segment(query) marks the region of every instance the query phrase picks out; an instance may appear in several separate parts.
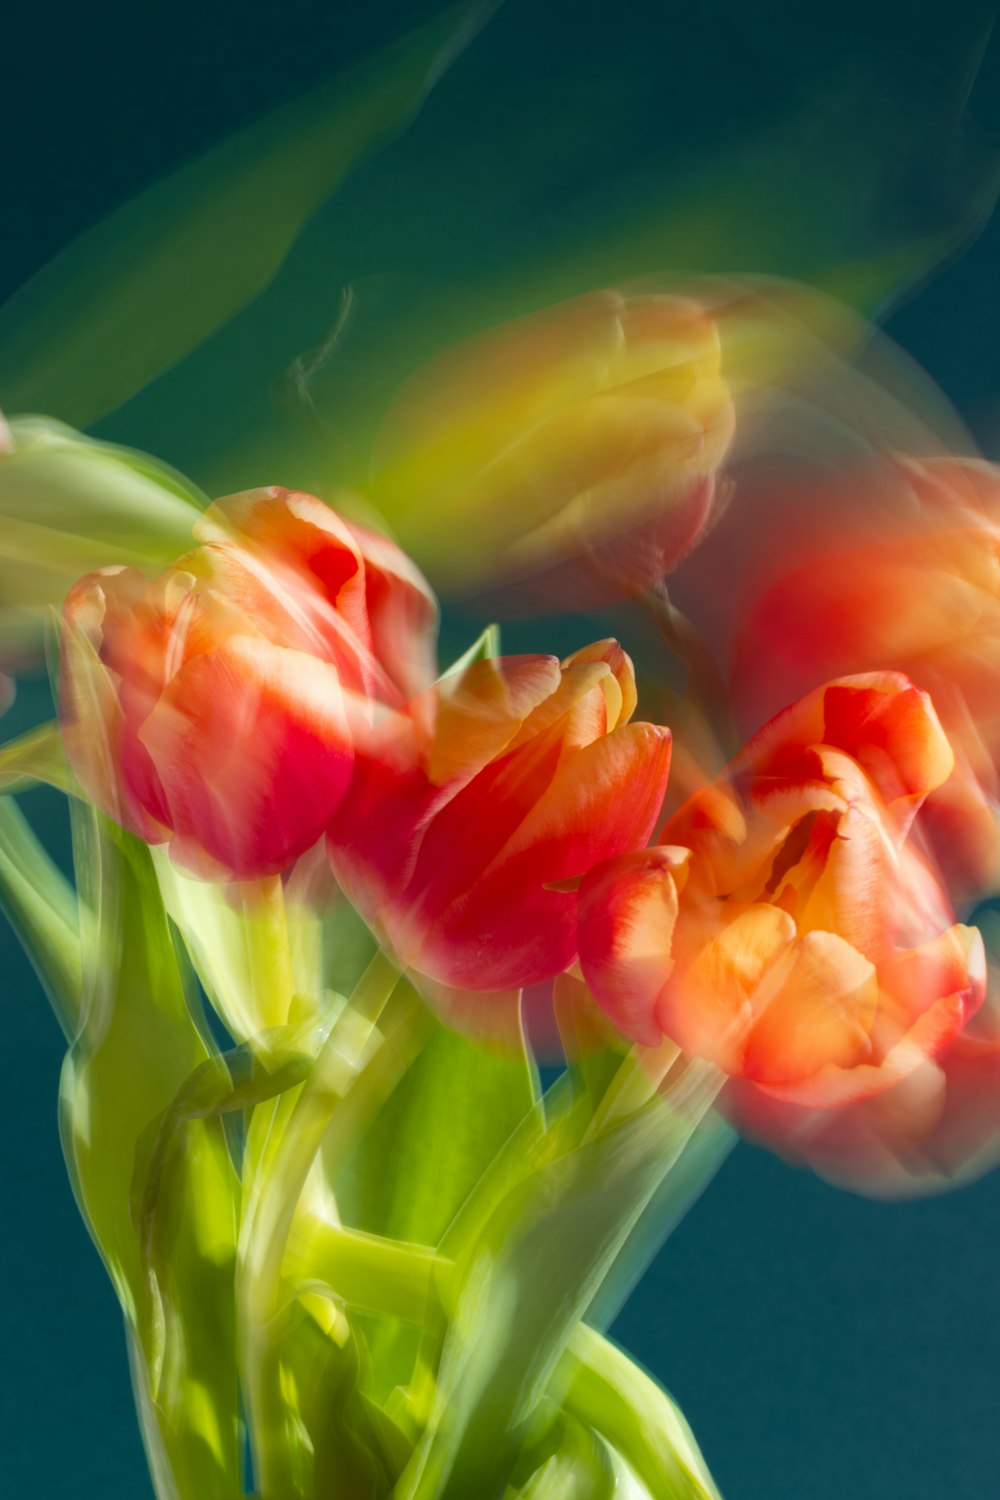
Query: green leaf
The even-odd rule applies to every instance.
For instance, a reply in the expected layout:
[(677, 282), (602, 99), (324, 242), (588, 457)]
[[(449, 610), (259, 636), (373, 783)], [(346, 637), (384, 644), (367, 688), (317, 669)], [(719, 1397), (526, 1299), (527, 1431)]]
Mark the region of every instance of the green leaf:
[(132, 450), (88, 439), (59, 423), (39, 418), (16, 418), (9, 423), (13, 447), (5, 452), (0, 444), (0, 653), (18, 658), (38, 653), (49, 611), (60, 606), (71, 585), (83, 574), (104, 566), (129, 565), (156, 571), (193, 546), (192, 529), (207, 498), (172, 469)]
[(68, 1041), (77, 1034), (81, 1014), (82, 968), (78, 910), (74, 892), (37, 839), (25, 817), (9, 796), (0, 798), (0, 905), (11, 923), (39, 977)]
[(342, 1345), (299, 1303), (282, 1334), (283, 1359), (288, 1369), (296, 1372), (297, 1417), (310, 1437), (305, 1445), (309, 1460), (301, 1466), (302, 1492), (318, 1497), (343, 1495), (355, 1500), (386, 1500), (409, 1455), (410, 1445), (381, 1409), (364, 1396), (366, 1358), (362, 1344), (352, 1330)]
[(68, 1167), (81, 1211), (107, 1268), (132, 1331), (133, 1372), (152, 1470), (160, 1473), (161, 1495), (196, 1494), (208, 1500), (229, 1500), (238, 1491), (240, 1472), (234, 1342), (233, 1287), (237, 1209), (236, 1182), (219, 1120), (192, 1121), (160, 1231), (170, 1242), (169, 1274), (153, 1311), (130, 1202), (137, 1148), (189, 1076), (207, 1061), (210, 1052), (190, 1010), (147, 849), (84, 804), (72, 802), (74, 852), (84, 921), (81, 1024), (63, 1066), (59, 1120)]
[(437, 78), (483, 22), (488, 9), (475, 4), (451, 10), (366, 64), (292, 101), (153, 186), (91, 229), (26, 284), (0, 311), (0, 406), (13, 411), (47, 411), (82, 428), (114, 409), (198, 345), (260, 293), (274, 275), (307, 220), (366, 151), (407, 122)]
[(266, 1063), (255, 1048), (245, 1044), (222, 1055), (212, 1055), (192, 1070), (165, 1111), (149, 1123), (136, 1142), (131, 1189), (131, 1217), (136, 1232), (146, 1292), (141, 1310), (152, 1397), (157, 1397), (166, 1355), (166, 1324), (174, 1275), (175, 1230), (174, 1211), (186, 1192), (185, 1174), (191, 1164), (191, 1133), (188, 1128), (193, 1122), (245, 1111), (297, 1087), (308, 1076), (321, 1040), (314, 1025), (286, 1029), (266, 1047)]
[[(535, 1109), (535, 1078), (526, 1056), (491, 1050), (470, 1040), (434, 1019), (422, 1052), (348, 1160), (326, 1160), (343, 1222), (354, 1228), (405, 1243), (435, 1247), (510, 1136)], [(375, 1399), (385, 1400), (395, 1387), (409, 1382), (419, 1358), (421, 1337), (417, 1328), (383, 1317), (370, 1333)]]
[(333, 1164), (334, 1182), (345, 1220), (357, 1228), (402, 1241), (435, 1247), (492, 1160), (535, 1103), (533, 1073), (525, 1057), (485, 1048), (435, 1021), (423, 1050), (362, 1143), (354, 1159), (346, 1165)]
[(532, 1470), (525, 1483), (516, 1483), (516, 1493), (520, 1500), (612, 1500), (623, 1493), (617, 1482), (614, 1457), (598, 1436), (571, 1414), (559, 1412), (542, 1442), (522, 1456), (518, 1469), (528, 1467)]
[(525, 1163), (525, 1173), (463, 1250), (458, 1294), (438, 1368), (432, 1408), (424, 1437), (398, 1489), (399, 1500), (458, 1500), (473, 1494), (487, 1500), (502, 1496), (522, 1444), (531, 1437), (540, 1402), (570, 1338), (641, 1215), (669, 1173), (718, 1089), (717, 1075), (704, 1065), (689, 1065), (663, 1095), (550, 1159)]

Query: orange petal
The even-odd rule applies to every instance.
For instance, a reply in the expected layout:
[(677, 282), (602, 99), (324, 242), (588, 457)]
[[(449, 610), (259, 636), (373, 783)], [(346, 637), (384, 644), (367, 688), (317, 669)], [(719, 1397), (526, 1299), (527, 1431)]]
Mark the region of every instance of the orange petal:
[(874, 965), (837, 934), (814, 931), (797, 940), (767, 974), (751, 998), (755, 1020), (745, 1053), (744, 1074), (759, 1083), (773, 1084), (793, 1082), (811, 1077), (828, 1063), (848, 1069), (871, 1055), (870, 1033), (878, 1007), (878, 983)]
[(637, 705), (637, 695), (633, 662), (615, 639), (605, 639), (575, 652), (563, 662), (564, 668), (584, 662), (599, 661), (607, 664), (619, 689), (618, 712), (613, 714), (609, 703), (608, 727), (610, 731), (629, 721)]
[(432, 784), (443, 785), (454, 780), (465, 782), (511, 745), (527, 718), (560, 689), (561, 675), (558, 661), (553, 656), (524, 656), (475, 661), (461, 672), (444, 677), (433, 693), (433, 733), (426, 757), (426, 772)]
[(676, 971), (660, 997), (656, 1012), (660, 1029), (684, 1050), (714, 1062), (728, 1072), (738, 1075), (745, 1068), (745, 1053), (756, 1014), (751, 1000), (767, 974), (795, 939), (795, 924), (786, 913), (770, 905), (741, 906), (722, 901), (684, 912), (678, 924), (675, 939)]

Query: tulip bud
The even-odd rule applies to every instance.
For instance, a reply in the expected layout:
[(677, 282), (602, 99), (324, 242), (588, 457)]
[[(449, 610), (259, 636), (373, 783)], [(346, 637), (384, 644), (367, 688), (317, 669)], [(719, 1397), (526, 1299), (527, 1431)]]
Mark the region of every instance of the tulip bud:
[(666, 574), (700, 537), (718, 499), (717, 473), (733, 432), (733, 409), (722, 373), (718, 333), (712, 320), (693, 300), (663, 295), (626, 296), (607, 290), (575, 299), (473, 338), (442, 355), (411, 378), (390, 412), (376, 447), (373, 495), (405, 544), (446, 590), (465, 592), (488, 584), (528, 579), (534, 598), (578, 603), (581, 587), (589, 601), (626, 595)]
[(434, 601), (419, 574), (392, 544), (346, 522), (312, 496), (273, 490), (234, 496), (213, 505), (195, 527), (200, 544), (151, 582), (134, 568), (104, 568), (75, 585), (64, 605), (59, 713), (68, 757), (86, 791), (105, 812), (151, 843), (168, 843), (175, 862), (201, 876), (248, 879), (280, 873), (321, 837), (350, 780), (357, 735), (371, 724), (376, 705), (398, 707), (433, 678)]

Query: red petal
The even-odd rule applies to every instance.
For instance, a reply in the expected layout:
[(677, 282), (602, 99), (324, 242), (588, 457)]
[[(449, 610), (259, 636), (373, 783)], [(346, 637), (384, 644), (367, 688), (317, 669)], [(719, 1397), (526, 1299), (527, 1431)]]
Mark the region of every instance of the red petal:
[(658, 846), (620, 856), (594, 867), (581, 883), (578, 901), (578, 946), (581, 968), (595, 999), (624, 1035), (651, 1047), (660, 1042), (662, 1031), (656, 1013), (657, 1002), (672, 967), (672, 942), (678, 907), (677, 884), (690, 857), (687, 850)]
[(336, 670), (312, 657), (250, 638), (236, 637), (214, 651), (193, 658), (173, 678), (138, 733), (160, 778), (174, 836), (171, 853), (198, 873), (211, 873), (211, 862), (241, 879), (279, 872), (319, 839), (345, 790), (353, 759), (348, 709)]
[(419, 968), (460, 988), (499, 989), (534, 984), (568, 967), (576, 952), (576, 895), (548, 887), (583, 874), (596, 863), (642, 845), (652, 830), (665, 791), (671, 746), (668, 731), (644, 724), (627, 726), (585, 748), (569, 762), (472, 886), (456, 896), (449, 909), (421, 913), (426, 931)]

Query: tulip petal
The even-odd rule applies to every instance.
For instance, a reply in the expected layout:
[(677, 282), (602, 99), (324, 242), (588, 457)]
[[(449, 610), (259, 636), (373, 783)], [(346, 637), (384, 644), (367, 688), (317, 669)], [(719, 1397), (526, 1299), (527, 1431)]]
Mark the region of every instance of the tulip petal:
[[(891, 894), (899, 884), (895, 854), (875, 810), (863, 802), (848, 808), (839, 818), (816, 819), (810, 844), (801, 857), (794, 873), (807, 876), (806, 889), (793, 911), (801, 931), (818, 930), (837, 934), (874, 963), (883, 957), (891, 941), (899, 915)], [(777, 890), (775, 900), (781, 900), (782, 892)]]
[(874, 965), (836, 933), (813, 931), (798, 939), (768, 972), (752, 996), (754, 1023), (747, 1042), (743, 1072), (759, 1084), (777, 1084), (809, 1078), (827, 1064), (853, 1071), (872, 1051), (870, 1034), (878, 1008), (878, 982)]
[(197, 557), (208, 582), (252, 620), (258, 618), (271, 625), (267, 632), (274, 643), (295, 646), (332, 661), (375, 686), (385, 677), (372, 653), (371, 636), (366, 612), (364, 562), (347, 522), (315, 496), (274, 488), (235, 493), (213, 503), (195, 530), (203, 545)]
[(438, 614), (437, 602), (427, 581), (405, 553), (385, 536), (353, 523), (347, 525), (364, 559), (365, 600), (374, 653), (397, 684), (404, 701), (423, 691), (436, 675), (435, 637)]
[[(837, 1108), (811, 1108), (735, 1080), (727, 1092), (723, 1108), (743, 1131), (795, 1162), (805, 1164), (836, 1185), (879, 1198), (906, 1198), (950, 1189), (980, 1176), (1000, 1160), (1000, 1032), (998, 995), (994, 992), (984, 1010), (986, 1024), (947, 1036), (934, 1051), (896, 1053), (887, 1085), (884, 1073), (876, 1090), (856, 1094)], [(977, 969), (974, 939), (967, 944), (971, 969)]]
[(557, 730), (564, 758), (608, 732), (611, 726), (609, 715), (609, 701), (616, 720), (620, 712), (621, 693), (616, 680), (604, 661), (593, 661), (561, 666), (559, 686), (525, 720), (509, 747), (513, 751)]
[(454, 678), (446, 676), (435, 691), (434, 733), (427, 757), (427, 775), (433, 784), (463, 783), (512, 744), (526, 718), (560, 688), (560, 676), (558, 660), (549, 656), (524, 656), (512, 659), (475, 660)]
[(60, 728), (67, 756), (83, 788), (103, 812), (130, 831), (152, 843), (164, 841), (169, 832), (151, 813), (142, 799), (132, 794), (130, 779), (123, 771), (123, 749), (130, 735), (120, 700), (118, 675), (102, 661), (99, 650), (106, 619), (128, 618), (129, 604), (140, 597), (146, 581), (135, 570), (121, 568), (88, 575), (72, 588), (64, 606), (60, 650), (59, 699)]
[(655, 1046), (662, 1037), (655, 1007), (672, 968), (672, 938), (678, 910), (677, 879), (682, 880), (690, 855), (688, 850), (657, 846), (625, 854), (596, 866), (583, 878), (578, 897), (578, 953), (584, 976), (597, 1002), (623, 1034), (647, 1046)]
[[(956, 926), (914, 954), (909, 962), (925, 967), (925, 978), (911, 981), (920, 984), (922, 1010), (907, 1031), (897, 1030), (887, 1051), (870, 1061), (846, 1067), (831, 1059), (812, 1076), (783, 1082), (758, 1080), (760, 1087), (774, 1098), (814, 1108), (836, 1110), (886, 1090), (912, 1074), (951, 1041), (982, 1000), (985, 967), (981, 939), (975, 930)], [(953, 986), (928, 1003), (928, 995), (935, 982)], [(954, 963), (955, 955), (964, 956), (965, 962)]]
[(462, 989), (501, 989), (538, 982), (568, 967), (576, 952), (576, 895), (550, 886), (582, 874), (601, 861), (641, 845), (651, 833), (665, 790), (670, 758), (670, 738), (667, 730), (643, 724), (627, 726), (583, 749), (566, 764), (472, 886), (458, 895), (441, 915), (425, 909), (427, 930), (420, 968)]
[(194, 657), (172, 679), (137, 734), (159, 776), (174, 835), (170, 852), (195, 873), (211, 874), (213, 864), (239, 878), (279, 872), (320, 838), (347, 785), (353, 758), (348, 706), (335, 669), (305, 654), (247, 637), (233, 637), (214, 651)]
[(714, 1062), (730, 1074), (744, 1071), (746, 1050), (756, 1013), (753, 999), (765, 977), (796, 938), (793, 920), (777, 907), (759, 904), (741, 907), (733, 902), (720, 902), (683, 913), (675, 932), (676, 970), (658, 998), (657, 1017), (660, 1030), (685, 1050)]
[(823, 690), (824, 742), (846, 750), (866, 772), (889, 807), (908, 803), (914, 813), (925, 795), (945, 783), (954, 766), (954, 754), (943, 731), (929, 696), (896, 674), (885, 673), (837, 680)]
[(609, 701), (608, 732), (630, 721), (637, 705), (637, 695), (634, 666), (631, 659), (616, 640), (609, 638), (580, 649), (564, 660), (563, 667), (567, 668), (584, 662), (601, 661), (607, 664), (619, 689), (619, 702), (617, 715), (612, 714)]

